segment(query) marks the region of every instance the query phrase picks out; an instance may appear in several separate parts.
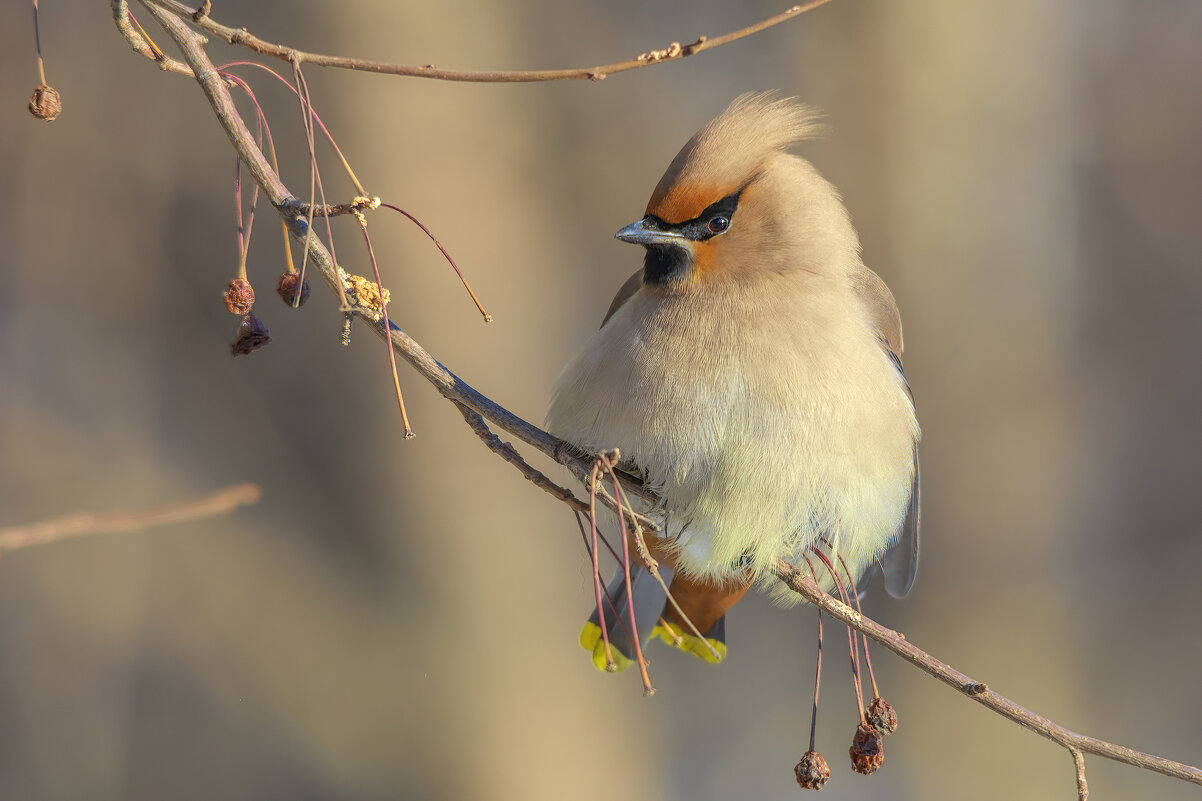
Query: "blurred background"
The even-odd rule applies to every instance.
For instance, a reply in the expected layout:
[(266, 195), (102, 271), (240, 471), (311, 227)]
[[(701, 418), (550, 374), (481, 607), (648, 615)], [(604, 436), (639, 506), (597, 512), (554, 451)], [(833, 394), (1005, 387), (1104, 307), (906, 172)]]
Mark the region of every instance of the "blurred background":
[[(644, 700), (636, 674), (597, 675), (575, 641), (592, 599), (587, 560), (571, 515), (481, 446), (454, 409), (403, 364), (400, 375), (418, 438), (403, 443), (382, 342), (362, 331), (344, 350), (335, 301), (322, 284), (298, 313), (273, 294), (283, 263), (279, 231), (262, 203), (248, 267), (273, 344), (245, 359), (228, 355), (236, 324), (220, 297), (236, 266), (232, 153), (195, 83), (134, 56), (112, 25), (108, 3), (42, 2), (42, 39), (49, 80), (63, 95), (63, 116), (47, 125), (24, 111), (37, 79), (29, 4), (0, 6), (0, 241), (0, 527), (64, 514), (150, 507), (249, 480), (264, 486), (263, 502), (228, 517), (134, 534), (91, 537), (10, 553), (0, 563), (0, 799), (557, 799), (796, 798), (792, 767), (807, 746), (815, 615), (749, 598), (730, 616), (730, 659), (716, 669), (658, 646), (650, 653), (657, 696)], [(683, 61), (586, 83), (485, 86), (307, 70), (315, 104), (369, 190), (421, 217), (456, 257), (497, 322), (486, 328), (434, 248), (398, 215), (370, 218), (395, 321), (458, 374), (513, 411), (539, 423), (555, 373), (597, 326), (613, 292), (642, 258), (611, 233), (639, 216), (660, 173), (687, 138), (742, 90), (778, 88), (825, 109), (832, 134), (798, 149), (844, 191), (868, 262), (894, 289), (906, 323), (906, 364), (924, 430), (924, 559), (913, 595), (902, 604), (872, 593), (866, 612), (1003, 694), (1075, 730), (1195, 764), (1202, 762), (1202, 581), (1202, 256), (1202, 5), (1191, 0), (968, 3), (839, 0), (755, 37)], [(737, 28), (781, 10), (781, 4), (554, 0), (320, 3), (216, 3), (216, 19), (309, 50), (460, 68), (583, 67)], [(834, 770), (826, 799), (1071, 799), (1072, 764), (1065, 751), (975, 705), (878, 648), (875, 673), (903, 720), (875, 777), (853, 775), (845, 755), (857, 719), (836, 629), (830, 626), (818, 745)], [(287, 185), (308, 192), (297, 103), (268, 76), (245, 70), (270, 116)], [(1198, 787), (1089, 757), (1089, 781), (1097, 798), (1196, 799)], [(337, 253), (352, 272), (369, 272), (357, 226), (337, 221)], [(333, 199), (353, 194), (326, 148), (324, 180)], [(209, 49), (218, 62), (247, 56), (217, 41)]]

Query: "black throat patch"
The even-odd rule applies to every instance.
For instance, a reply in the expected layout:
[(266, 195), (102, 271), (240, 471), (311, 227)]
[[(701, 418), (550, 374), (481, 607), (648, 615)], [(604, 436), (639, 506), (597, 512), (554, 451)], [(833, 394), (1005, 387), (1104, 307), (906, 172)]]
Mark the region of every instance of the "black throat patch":
[(692, 259), (688, 250), (683, 247), (672, 245), (647, 245), (645, 254), (643, 279), (646, 284), (659, 285), (669, 282), (674, 278), (686, 274), (691, 265)]

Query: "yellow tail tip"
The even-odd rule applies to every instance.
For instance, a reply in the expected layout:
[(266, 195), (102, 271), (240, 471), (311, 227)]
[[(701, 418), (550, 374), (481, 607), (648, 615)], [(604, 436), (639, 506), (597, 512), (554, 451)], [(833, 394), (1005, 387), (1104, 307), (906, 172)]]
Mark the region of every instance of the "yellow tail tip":
[(667, 645), (674, 647), (712, 664), (719, 664), (725, 659), (727, 652), (727, 647), (725, 643), (716, 639), (708, 638), (699, 638), (693, 634), (684, 632), (681, 626), (675, 623), (668, 623), (656, 626), (651, 633)]
[(597, 670), (607, 672), (621, 672), (633, 665), (634, 661), (625, 656), (618, 648), (611, 643), (608, 649), (613, 661), (607, 657), (606, 644), (603, 638), (600, 626), (592, 621), (587, 621), (581, 631), (579, 641), (582, 648), (591, 653), (593, 665)]

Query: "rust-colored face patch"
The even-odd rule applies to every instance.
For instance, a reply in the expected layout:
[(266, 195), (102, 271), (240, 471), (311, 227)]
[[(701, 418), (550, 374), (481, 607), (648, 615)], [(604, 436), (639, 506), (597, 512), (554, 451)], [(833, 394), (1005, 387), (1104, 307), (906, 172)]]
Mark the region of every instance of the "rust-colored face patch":
[(718, 267), (719, 262), (717, 250), (718, 244), (717, 240), (695, 243), (691, 250), (692, 254), (692, 271), (697, 280), (702, 281), (710, 280)]
[(695, 218), (714, 202), (730, 194), (738, 189), (737, 184), (724, 188), (712, 185), (694, 186), (675, 184), (664, 190), (657, 187), (648, 204), (646, 212), (670, 224), (681, 223)]

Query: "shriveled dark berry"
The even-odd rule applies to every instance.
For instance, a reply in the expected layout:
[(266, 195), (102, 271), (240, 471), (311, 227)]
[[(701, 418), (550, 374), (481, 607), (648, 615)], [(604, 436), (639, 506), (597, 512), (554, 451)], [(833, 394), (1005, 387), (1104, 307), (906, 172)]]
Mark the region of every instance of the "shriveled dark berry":
[(884, 758), (883, 751), (883, 737), (870, 725), (861, 723), (858, 726), (849, 751), (853, 768), (856, 772), (866, 775), (871, 774), (881, 767)]
[[(310, 287), (307, 277), (302, 281), (299, 273), (291, 272), (285, 272), (280, 276), (277, 286), (278, 293), (287, 305), (298, 307), (304, 305), (310, 295)], [(296, 297), (299, 289), (299, 303)]]
[(253, 313), (247, 313), (243, 318), (237, 330), (235, 340), (230, 347), (232, 355), (248, 355), (252, 352), (270, 343), (270, 336), (267, 328)]
[(227, 308), (231, 314), (242, 315), (247, 315), (252, 308), (255, 301), (255, 293), (249, 281), (244, 278), (235, 278), (230, 283), (224, 295)]
[(869, 706), (867, 712), (868, 722), (882, 735), (890, 735), (895, 731), (898, 725), (898, 716), (891, 704), (880, 697), (875, 697)]
[(818, 752), (810, 750), (806, 752), (795, 767), (795, 774), (799, 786), (804, 789), (821, 790), (825, 785), (832, 774), (826, 761)]
[(62, 111), (62, 102), (59, 92), (46, 84), (41, 84), (33, 91), (28, 107), (31, 114), (40, 120), (53, 121)]

